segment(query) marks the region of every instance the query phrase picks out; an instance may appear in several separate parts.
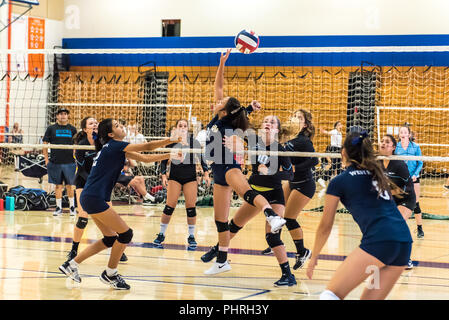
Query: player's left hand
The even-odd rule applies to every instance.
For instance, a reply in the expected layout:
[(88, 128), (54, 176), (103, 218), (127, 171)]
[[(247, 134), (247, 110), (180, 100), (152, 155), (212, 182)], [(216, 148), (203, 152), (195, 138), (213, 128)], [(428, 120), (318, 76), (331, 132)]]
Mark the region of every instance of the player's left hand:
[(312, 279), (315, 267), (317, 264), (317, 257), (313, 257), (313, 255), (309, 261), (306, 272), (308, 278), (311, 279)]

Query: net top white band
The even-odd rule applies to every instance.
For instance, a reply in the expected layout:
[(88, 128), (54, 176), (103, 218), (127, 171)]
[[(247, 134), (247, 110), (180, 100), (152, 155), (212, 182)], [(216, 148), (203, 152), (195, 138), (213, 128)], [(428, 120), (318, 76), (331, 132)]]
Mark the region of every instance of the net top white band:
[[(23, 50), (9, 49), (4, 49), (0, 50), (0, 54), (168, 54), (191, 53), (218, 53), (225, 52), (230, 48), (141, 48), (133, 48), (131, 49), (29, 49)], [(365, 52), (444, 52), (449, 51), (449, 46), (362, 46), (358, 47), (271, 47), (259, 48), (252, 54), (273, 53), (312, 53)], [(231, 52), (239, 53), (238, 49), (232, 48)]]

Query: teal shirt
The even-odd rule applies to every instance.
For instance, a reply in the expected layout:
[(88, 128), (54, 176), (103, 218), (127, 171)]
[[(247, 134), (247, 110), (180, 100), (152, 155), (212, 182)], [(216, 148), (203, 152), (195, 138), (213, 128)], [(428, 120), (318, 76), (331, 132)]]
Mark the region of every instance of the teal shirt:
[[(408, 146), (406, 150), (402, 147), (401, 142), (398, 143), (395, 152), (396, 155), (415, 156), (422, 156), (422, 154), (419, 145), (411, 141), (410, 141)], [(407, 160), (406, 163), (411, 177), (416, 176), (414, 177), (419, 177), (420, 172), (423, 166), (423, 162), (421, 161), (411, 160)]]

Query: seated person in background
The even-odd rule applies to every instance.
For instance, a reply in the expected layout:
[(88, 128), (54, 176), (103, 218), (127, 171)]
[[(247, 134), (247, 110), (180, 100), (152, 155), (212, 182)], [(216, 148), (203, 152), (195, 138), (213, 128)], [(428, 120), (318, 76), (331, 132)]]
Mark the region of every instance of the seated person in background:
[(117, 181), (117, 182), (126, 187), (132, 187), (139, 195), (143, 197), (142, 205), (146, 206), (153, 205), (155, 198), (148, 193), (146, 189), (144, 177), (140, 176), (136, 176), (132, 175), (131, 168), (137, 166), (137, 161), (128, 159), (123, 170)]

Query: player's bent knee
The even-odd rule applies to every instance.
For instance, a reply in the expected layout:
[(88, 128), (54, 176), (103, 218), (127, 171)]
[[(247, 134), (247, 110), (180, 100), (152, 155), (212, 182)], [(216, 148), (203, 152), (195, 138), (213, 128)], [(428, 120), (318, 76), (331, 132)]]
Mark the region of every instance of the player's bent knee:
[(119, 242), (123, 244), (127, 244), (130, 243), (133, 237), (133, 230), (131, 228), (126, 231), (127, 232), (121, 233), (119, 233), (117, 240)]
[(280, 234), (281, 233), (276, 233), (274, 234), (270, 232), (271, 233), (266, 233), (266, 241), (270, 248), (273, 248), (284, 245), (284, 244), (281, 239)]
[(233, 221), (233, 218), (229, 224), (229, 229), (231, 233), (236, 233), (243, 228), (235, 224), (234, 219)]
[(217, 230), (219, 233), (229, 231), (229, 224), (226, 222), (215, 221), (217, 228)]
[(256, 191), (251, 189), (251, 190), (246, 191), (243, 197), (246, 202), (253, 206), (254, 206), (254, 202), (255, 198), (260, 194)]
[(175, 209), (176, 208), (171, 207), (167, 205), (164, 208), (163, 213), (170, 216), (172, 215)]
[(117, 236), (104, 236), (102, 240), (104, 244), (107, 248), (111, 248), (116, 240), (117, 238)]
[(197, 213), (196, 215), (196, 207), (192, 207), (190, 208), (186, 208), (187, 217), (191, 218), (196, 217)]
[(76, 227), (80, 229), (85, 229), (88, 223), (88, 218), (80, 217), (79, 217), (76, 224)]
[(300, 228), (300, 226), (298, 222), (297, 223), (296, 219), (285, 218), (286, 222), (286, 226), (289, 231), (292, 230), (294, 230)]

